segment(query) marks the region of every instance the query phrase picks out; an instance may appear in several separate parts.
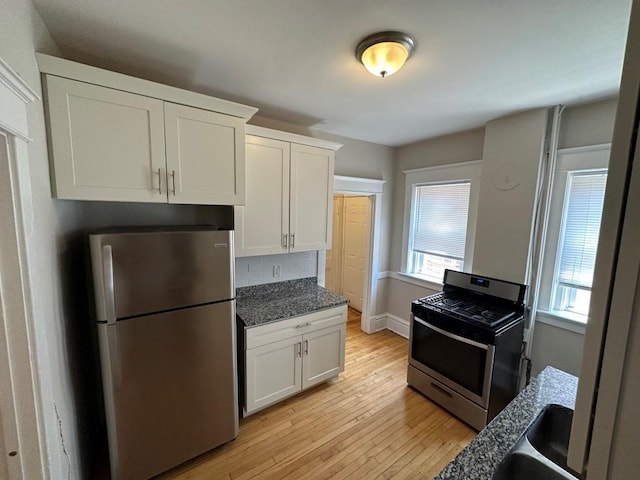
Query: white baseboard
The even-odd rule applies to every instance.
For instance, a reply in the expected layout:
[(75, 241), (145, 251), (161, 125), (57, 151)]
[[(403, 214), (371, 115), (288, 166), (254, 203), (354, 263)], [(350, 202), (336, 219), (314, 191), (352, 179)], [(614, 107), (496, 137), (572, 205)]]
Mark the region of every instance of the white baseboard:
[(373, 327), (375, 332), (385, 329), (385, 328), (405, 338), (409, 339), (410, 326), (409, 321), (391, 314), (389, 313), (383, 313), (371, 317)]
[(378, 314), (370, 317), (370, 324), (373, 328), (372, 333), (378, 332), (387, 328), (387, 314)]

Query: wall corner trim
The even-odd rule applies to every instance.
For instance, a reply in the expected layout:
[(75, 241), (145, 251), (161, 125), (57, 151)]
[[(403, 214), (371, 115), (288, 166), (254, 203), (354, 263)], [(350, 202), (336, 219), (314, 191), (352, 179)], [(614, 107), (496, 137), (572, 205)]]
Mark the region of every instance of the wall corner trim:
[(407, 339), (409, 338), (410, 329), (410, 325), (409, 321), (389, 313), (383, 313), (370, 317), (371, 320), (374, 327), (373, 333), (386, 329)]
[(22, 79), (18, 73), (14, 70), (0, 57), (0, 128), (12, 135), (26, 142), (31, 142), (28, 132), (28, 123), (26, 105), (40, 99), (37, 93)]
[(39, 95), (23, 80), (21, 76), (4, 61), (0, 57), (0, 81), (17, 97), (25, 104), (31, 103), (40, 99)]

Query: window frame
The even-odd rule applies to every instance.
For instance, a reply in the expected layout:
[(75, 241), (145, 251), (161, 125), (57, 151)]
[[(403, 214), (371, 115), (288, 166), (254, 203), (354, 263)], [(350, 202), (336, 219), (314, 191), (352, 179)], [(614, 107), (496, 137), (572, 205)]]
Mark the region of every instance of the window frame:
[(554, 303), (556, 302), (557, 280), (560, 257), (559, 257), (564, 215), (567, 204), (567, 191), (570, 173), (607, 170), (611, 144), (599, 144), (589, 146), (561, 149), (557, 150), (556, 167), (553, 175), (552, 189), (543, 261), (540, 288), (538, 311), (545, 317), (551, 318), (563, 323), (584, 327), (587, 320), (586, 316), (568, 311), (556, 310)]
[(416, 190), (418, 186), (470, 182), (469, 204), (463, 265), (463, 271), (472, 272), (474, 246), (478, 206), (482, 162), (478, 161), (464, 162), (452, 164), (408, 170), (403, 171), (405, 178), (405, 192), (401, 270), (401, 274), (409, 276), (422, 282), (427, 286), (442, 288), (442, 281), (436, 282), (432, 279), (423, 275), (412, 272), (412, 257), (411, 253), (414, 233)]

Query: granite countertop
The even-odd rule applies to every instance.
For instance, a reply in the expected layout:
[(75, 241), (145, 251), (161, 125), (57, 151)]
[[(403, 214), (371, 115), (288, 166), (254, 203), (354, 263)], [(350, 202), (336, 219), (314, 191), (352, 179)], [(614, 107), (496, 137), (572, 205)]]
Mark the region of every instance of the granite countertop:
[(578, 378), (574, 376), (552, 367), (546, 367), (510, 404), (481, 431), (478, 435), (435, 479), (440, 480), (450, 479), (463, 480), (490, 480), (496, 468), (500, 462), (544, 406), (551, 403), (559, 404), (574, 409)]
[(348, 303), (348, 299), (318, 285), (316, 277), (254, 286), (236, 288), (236, 311), (237, 315), (247, 327), (252, 327), (346, 304)]

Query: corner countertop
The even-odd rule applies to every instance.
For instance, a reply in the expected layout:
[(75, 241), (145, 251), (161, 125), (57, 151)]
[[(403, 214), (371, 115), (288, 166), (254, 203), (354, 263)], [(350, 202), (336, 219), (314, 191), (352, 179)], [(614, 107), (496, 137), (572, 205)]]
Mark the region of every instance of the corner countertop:
[(544, 406), (551, 403), (559, 404), (574, 409), (578, 378), (574, 376), (552, 367), (546, 367), (504, 410), (489, 423), (467, 447), (437, 476), (434, 480), (490, 480), (500, 462)]
[(316, 277), (307, 278), (268, 284), (236, 288), (236, 314), (247, 327), (253, 327), (342, 305), (347, 304), (348, 299), (318, 285)]

